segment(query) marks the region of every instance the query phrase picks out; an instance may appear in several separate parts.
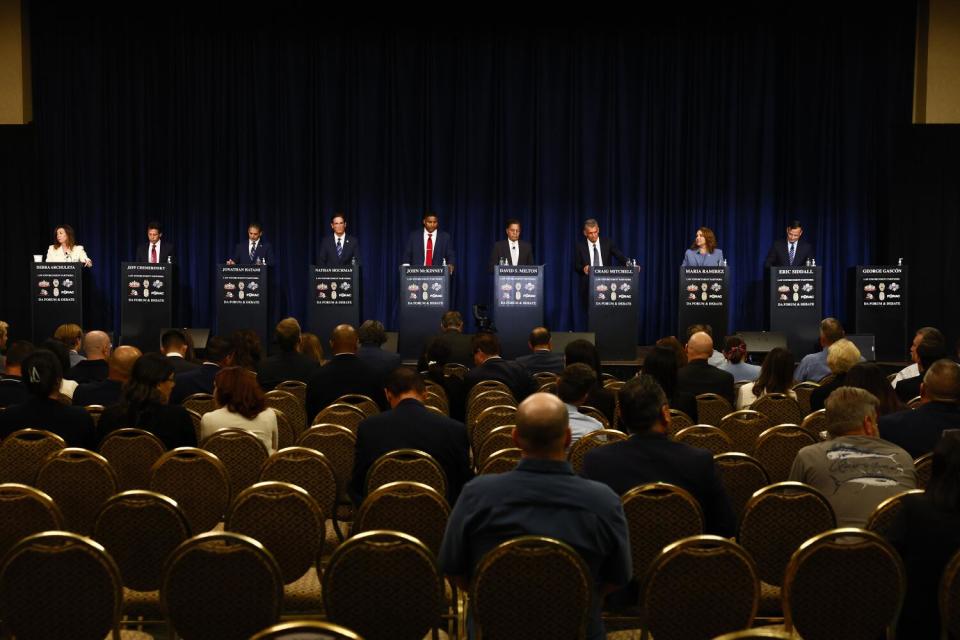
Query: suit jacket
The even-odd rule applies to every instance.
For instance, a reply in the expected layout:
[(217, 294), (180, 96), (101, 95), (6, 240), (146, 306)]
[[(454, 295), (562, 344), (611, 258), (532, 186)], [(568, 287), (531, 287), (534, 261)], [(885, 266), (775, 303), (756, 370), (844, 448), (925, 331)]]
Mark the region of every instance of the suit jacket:
[(905, 403), (920, 395), (920, 388), (923, 378), (923, 374), (913, 377), (900, 380), (894, 390), (898, 397)]
[(383, 380), (396, 369), (401, 366), (402, 362), (401, 357), (397, 353), (387, 351), (376, 345), (361, 345), (357, 354), (360, 360), (366, 363), (374, 369), (379, 377)]
[(106, 360), (91, 360), (87, 359), (79, 362), (68, 370), (64, 375), (65, 378), (73, 380), (79, 383), (85, 383), (105, 380), (109, 372), (109, 367)]
[(231, 257), (234, 262), (239, 265), (252, 265), (257, 264), (257, 260), (265, 261), (268, 266), (274, 264), (274, 256), (271, 244), (262, 240), (258, 241), (256, 252), (254, 255), (254, 260), (251, 260), (249, 254), (249, 240), (236, 244)]
[(23, 403), (9, 407), (0, 413), (0, 440), (18, 430), (28, 428), (47, 430), (60, 436), (65, 440), (68, 447), (81, 447), (93, 451), (97, 451), (97, 440), (93, 419), (83, 408), (64, 405), (57, 401), (46, 398), (41, 399), (31, 396)]
[(518, 403), (537, 390), (537, 385), (529, 371), (516, 361), (506, 360), (500, 357), (493, 357), (488, 359), (482, 364), (467, 372), (464, 378), (467, 394), (474, 385), (483, 380), (497, 380), (506, 384), (511, 390)]
[[(158, 254), (158, 261), (163, 264), (175, 261), (175, 249), (173, 243), (161, 239)], [(149, 262), (149, 256), (151, 243), (147, 242), (138, 245), (135, 258), (135, 262)]]
[(101, 440), (113, 431), (121, 428), (132, 427), (145, 430), (157, 436), (169, 450), (179, 447), (197, 447), (197, 438), (192, 421), (186, 409), (181, 406), (155, 403), (150, 402), (143, 407), (133, 420), (129, 419), (126, 407), (118, 404), (107, 408), (103, 413), (97, 426), (98, 435)]
[[(501, 258), (505, 259), (508, 265), (512, 265), (508, 239), (504, 239), (496, 242), (493, 246), (490, 257), (489, 264), (489, 271), (493, 272), (495, 266), (499, 264)], [(518, 266), (535, 264), (532, 248), (529, 242), (518, 240)]]
[[(604, 266), (614, 266), (611, 257), (615, 257), (621, 265), (625, 265), (628, 259), (608, 238), (601, 237), (599, 240), (601, 259)], [(582, 272), (584, 267), (591, 264), (591, 257), (588, 250), (588, 243), (584, 236), (577, 243), (575, 249), (575, 261), (574, 270), (584, 279), (587, 275)]]
[(166, 358), (168, 362), (172, 365), (176, 374), (196, 369), (200, 367), (200, 364), (189, 360), (183, 357), (173, 356), (168, 355)]
[(816, 411), (825, 408), (825, 401), (833, 391), (845, 384), (846, 371), (836, 375), (832, 381), (818, 387), (811, 393), (810, 400), (811, 410)]
[(774, 242), (769, 251), (764, 263), (765, 269), (773, 266), (782, 267), (794, 266), (799, 267), (805, 266), (806, 260), (814, 258), (813, 250), (811, 245), (801, 239), (797, 243), (793, 265), (790, 265), (787, 243), (785, 239), (781, 239)]
[(324, 237), (320, 244), (319, 255), (317, 261), (317, 266), (332, 267), (350, 265), (355, 257), (359, 265), (360, 259), (360, 250), (357, 238), (346, 233), (344, 238), (341, 256), (337, 256), (335, 236), (332, 234)]
[(181, 404), (185, 398), (196, 393), (213, 393), (215, 375), (221, 370), (219, 365), (207, 362), (203, 363), (200, 367), (175, 374), (175, 385), (170, 398), (170, 404)]
[(297, 380), (306, 383), (320, 366), (317, 362), (298, 352), (280, 353), (267, 358), (259, 364), (257, 374), (261, 388), (267, 391), (274, 389), (279, 383), (289, 380)]
[(532, 374), (543, 372), (560, 373), (564, 370), (564, 354), (544, 350), (537, 350), (530, 354), (518, 357), (515, 361), (522, 365)]
[(663, 434), (648, 432), (632, 435), (626, 440), (593, 449), (585, 456), (581, 476), (608, 484), (617, 494), (622, 495), (631, 488), (650, 482), (665, 482), (679, 486), (689, 491), (699, 502), (704, 514), (706, 533), (729, 537), (734, 535), (736, 523), (727, 495), (714, 465), (712, 454), (708, 451), (670, 440)]
[(734, 390), (734, 378), (732, 374), (712, 366), (705, 360), (694, 360), (679, 369), (676, 391), (692, 393), (694, 396), (706, 393), (715, 393), (726, 398), (733, 404), (735, 403)]
[(308, 420), (312, 420), (317, 413), (343, 395), (351, 393), (356, 393), (369, 396), (385, 411), (388, 407), (383, 388), (383, 381), (372, 367), (354, 354), (339, 354), (315, 371), (308, 382), (306, 394), (306, 407)]
[(407, 399), (400, 402), (394, 409), (366, 419), (358, 426), (356, 452), (352, 478), (349, 488), (350, 497), (359, 505), (366, 493), (366, 475), (373, 462), (384, 454), (397, 449), (411, 448), (423, 451), (431, 455), (444, 470), (447, 481), (447, 500), (451, 506), (455, 503), (463, 485), (472, 477), (469, 461), (469, 445), (465, 426), (461, 423), (428, 410), (423, 404), (416, 400)]
[(74, 391), (72, 402), (75, 406), (101, 405), (105, 407), (118, 403), (119, 401), (122, 389), (122, 383), (114, 380), (106, 379), (105, 380), (80, 384)]
[(882, 416), (879, 420), (880, 437), (905, 449), (913, 459), (933, 450), (945, 429), (960, 429), (960, 406), (947, 402), (928, 402), (914, 409), (910, 409)]
[(430, 341), (435, 340), (441, 341), (449, 346), (451, 353), (449, 361), (451, 363), (461, 364), (466, 367), (470, 368), (474, 366), (473, 356), (471, 348), (472, 338), (472, 334), (464, 334), (454, 330), (447, 330), (428, 339), (423, 349), (423, 353), (421, 360), (418, 364), (418, 369), (422, 371), (427, 369), (426, 351)]
[[(433, 266), (441, 266), (445, 258), (447, 265), (455, 265), (455, 256), (451, 239), (449, 233), (437, 230), (435, 234), (433, 249)], [(404, 253), (402, 263), (414, 266), (423, 266), (425, 258), (423, 235), (423, 227), (410, 234)]]
[(8, 376), (4, 374), (0, 374), (0, 407), (5, 407), (15, 405), (24, 402), (30, 397), (26, 387), (21, 378)]
[(681, 266), (686, 267), (711, 267), (720, 266), (724, 259), (722, 250), (718, 248), (711, 253), (701, 255), (697, 249), (687, 249), (684, 256)]

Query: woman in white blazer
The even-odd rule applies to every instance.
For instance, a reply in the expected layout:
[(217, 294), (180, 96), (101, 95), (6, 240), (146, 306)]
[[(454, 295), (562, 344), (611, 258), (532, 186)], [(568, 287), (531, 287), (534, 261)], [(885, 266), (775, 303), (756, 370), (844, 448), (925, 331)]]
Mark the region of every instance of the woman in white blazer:
[(79, 262), (88, 267), (92, 267), (92, 261), (87, 255), (82, 245), (75, 244), (74, 229), (69, 225), (61, 225), (56, 228), (55, 235), (55, 244), (49, 245), (45, 262)]

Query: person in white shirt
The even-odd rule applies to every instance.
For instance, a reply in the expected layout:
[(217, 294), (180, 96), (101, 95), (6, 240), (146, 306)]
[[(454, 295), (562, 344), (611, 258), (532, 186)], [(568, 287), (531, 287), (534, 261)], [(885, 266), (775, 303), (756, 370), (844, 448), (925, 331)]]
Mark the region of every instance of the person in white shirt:
[(895, 388), (901, 380), (915, 377), (920, 375), (918, 363), (919, 359), (917, 352), (917, 348), (924, 339), (928, 337), (932, 339), (939, 340), (946, 343), (943, 333), (934, 327), (927, 326), (917, 330), (910, 347), (910, 354), (912, 363), (898, 372), (890, 383)]
[(530, 243), (520, 240), (521, 226), (519, 219), (512, 218), (507, 220), (505, 230), (507, 240), (501, 240), (495, 243), (492, 249), (489, 262), (489, 271), (493, 272), (495, 266), (501, 264), (512, 266), (533, 265), (535, 261)]
[(585, 403), (590, 391), (597, 382), (596, 374), (591, 367), (582, 363), (576, 363), (565, 368), (558, 379), (557, 394), (564, 403), (568, 411), (571, 436), (570, 446), (589, 433), (603, 428), (602, 423), (593, 417), (580, 413), (578, 408)]
[(218, 409), (204, 414), (201, 419), (201, 442), (208, 437), (221, 429), (234, 428), (249, 431), (263, 442), (269, 453), (276, 452), (278, 445), (278, 429), (277, 416), (273, 409), (266, 407), (264, 394), (254, 373), (241, 367), (227, 367), (218, 372), (215, 378), (214, 397)]
[(797, 399), (796, 392), (791, 389), (793, 382), (794, 358), (792, 353), (786, 349), (778, 347), (770, 351), (764, 359), (758, 379), (752, 382), (748, 382), (739, 388), (736, 406), (737, 410), (749, 408), (759, 398), (772, 393), (783, 393), (795, 400)]
[(75, 236), (73, 228), (69, 225), (64, 224), (56, 227), (55, 232), (55, 243), (49, 246), (47, 252), (45, 261), (51, 263), (78, 262), (87, 267), (92, 267), (92, 261), (86, 253), (83, 246), (75, 243)]

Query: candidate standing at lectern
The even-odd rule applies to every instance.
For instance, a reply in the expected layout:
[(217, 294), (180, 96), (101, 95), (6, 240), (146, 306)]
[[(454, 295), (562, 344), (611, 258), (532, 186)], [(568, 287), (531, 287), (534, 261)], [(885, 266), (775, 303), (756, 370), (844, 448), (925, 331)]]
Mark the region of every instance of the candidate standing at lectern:
[(450, 273), (454, 271), (455, 257), (452, 242), (449, 234), (438, 230), (439, 224), (437, 214), (428, 211), (422, 218), (422, 230), (413, 232), (409, 237), (404, 253), (403, 264), (414, 266), (441, 266), (446, 264)]
[(803, 229), (800, 221), (794, 220), (787, 225), (786, 232), (786, 239), (775, 241), (769, 251), (764, 264), (765, 269), (772, 267), (784, 267), (805, 266), (808, 260), (814, 259), (812, 247), (809, 243), (801, 240)]
[(529, 242), (520, 240), (521, 226), (519, 219), (511, 218), (506, 221), (505, 231), (507, 239), (496, 242), (493, 247), (489, 262), (489, 271), (493, 272), (495, 265), (504, 264), (512, 266), (531, 265), (535, 264), (532, 248)]
[(154, 264), (173, 262), (174, 256), (174, 247), (172, 243), (162, 240), (162, 230), (158, 222), (152, 221), (147, 224), (147, 242), (138, 245), (135, 260), (139, 262), (155, 263)]
[(258, 222), (253, 222), (248, 225), (248, 241), (244, 243), (238, 243), (235, 247), (231, 258), (227, 260), (227, 265), (272, 265), (274, 260), (271, 244), (262, 240), (262, 225)]
[(596, 219), (590, 218), (585, 221), (582, 229), (585, 240), (577, 243), (575, 250), (575, 263), (574, 267), (579, 276), (579, 285), (580, 293), (583, 303), (586, 304), (589, 284), (589, 274), (591, 266), (613, 266), (613, 258), (616, 258), (620, 265), (626, 265), (629, 259), (608, 239), (600, 237), (599, 225)]
[(346, 234), (347, 224), (344, 214), (338, 212), (333, 215), (330, 226), (334, 234), (324, 238), (321, 244), (317, 265), (323, 267), (334, 267), (354, 264), (354, 260), (359, 265), (360, 251), (356, 237)]

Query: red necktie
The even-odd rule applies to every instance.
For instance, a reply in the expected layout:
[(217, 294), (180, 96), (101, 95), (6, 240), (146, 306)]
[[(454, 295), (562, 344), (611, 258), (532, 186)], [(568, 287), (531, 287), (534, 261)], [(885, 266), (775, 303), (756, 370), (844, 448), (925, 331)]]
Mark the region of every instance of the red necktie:
[(158, 261), (157, 253), (156, 248), (156, 244), (154, 243), (152, 244), (151, 253), (151, 257), (150, 262), (153, 263), (157, 263)]
[(433, 254), (433, 249), (432, 234), (428, 234), (426, 249), (425, 266), (432, 266)]

